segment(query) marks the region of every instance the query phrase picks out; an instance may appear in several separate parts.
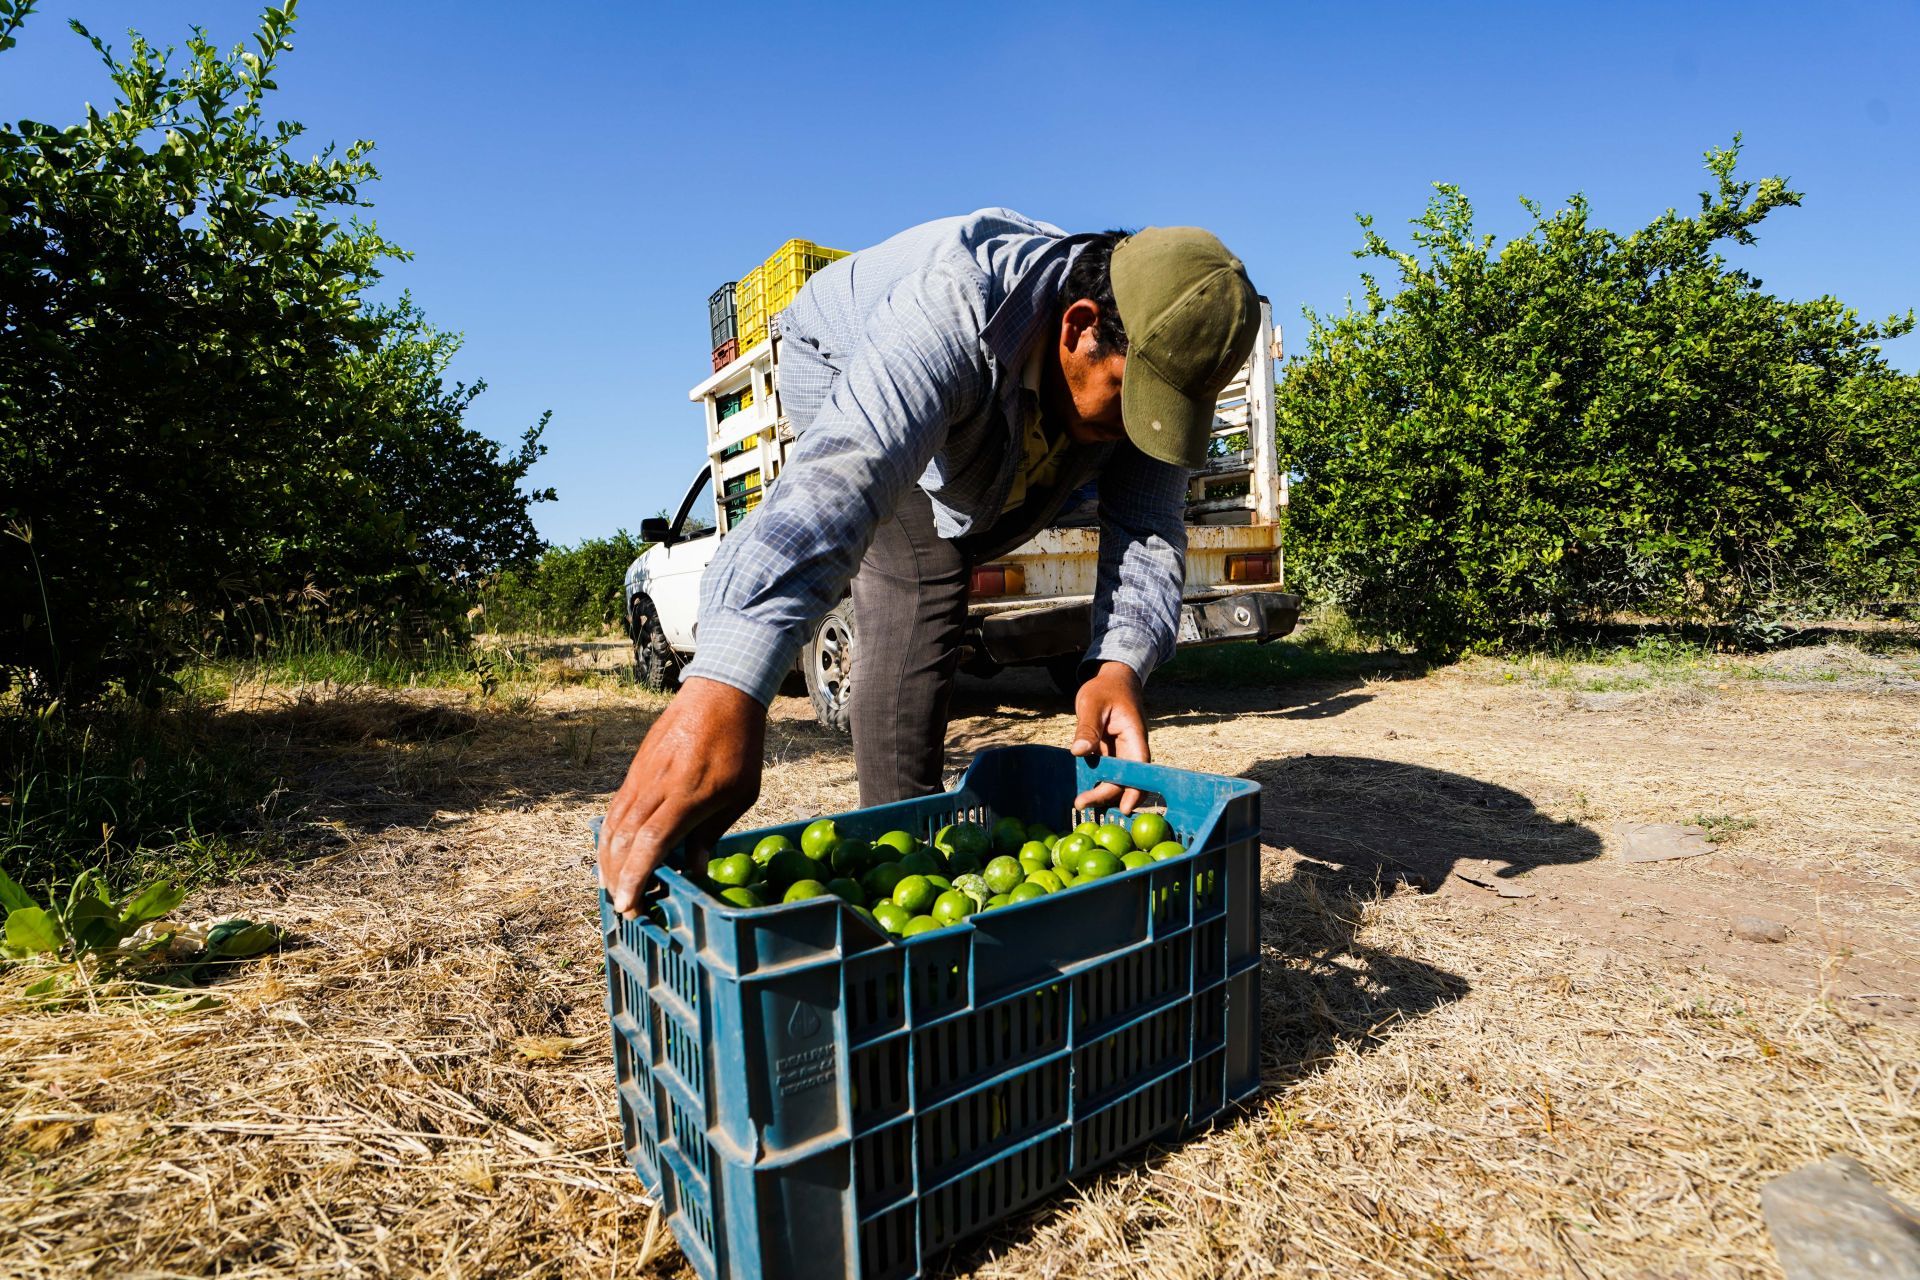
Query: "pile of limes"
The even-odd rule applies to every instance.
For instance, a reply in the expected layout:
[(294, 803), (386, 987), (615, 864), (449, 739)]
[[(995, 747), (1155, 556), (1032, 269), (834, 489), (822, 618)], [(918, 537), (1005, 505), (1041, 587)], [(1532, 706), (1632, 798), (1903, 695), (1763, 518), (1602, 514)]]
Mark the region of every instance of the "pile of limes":
[(832, 819), (821, 818), (804, 827), (797, 845), (785, 835), (766, 836), (750, 851), (712, 860), (706, 868), (705, 886), (732, 906), (749, 908), (830, 895), (839, 897), (887, 933), (904, 938), (955, 925), (974, 914), (1068, 890), (1186, 852), (1163, 815), (1144, 811), (1127, 820), (1112, 814), (1104, 822), (1085, 821), (1065, 835), (1006, 816), (988, 828), (964, 821), (942, 827), (930, 844), (903, 830), (892, 830), (871, 841), (840, 833)]

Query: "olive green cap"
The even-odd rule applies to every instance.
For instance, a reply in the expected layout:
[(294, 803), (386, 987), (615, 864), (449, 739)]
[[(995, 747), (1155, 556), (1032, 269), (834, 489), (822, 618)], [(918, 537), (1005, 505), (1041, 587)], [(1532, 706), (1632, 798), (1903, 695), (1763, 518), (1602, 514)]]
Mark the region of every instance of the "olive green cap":
[(1258, 297), (1242, 265), (1212, 233), (1196, 227), (1149, 227), (1123, 240), (1113, 251), (1110, 270), (1115, 301), (1129, 341), (1121, 394), (1124, 423), (1130, 440), (1147, 456), (1191, 470), (1204, 465), (1219, 392), (1250, 356), (1259, 326)]

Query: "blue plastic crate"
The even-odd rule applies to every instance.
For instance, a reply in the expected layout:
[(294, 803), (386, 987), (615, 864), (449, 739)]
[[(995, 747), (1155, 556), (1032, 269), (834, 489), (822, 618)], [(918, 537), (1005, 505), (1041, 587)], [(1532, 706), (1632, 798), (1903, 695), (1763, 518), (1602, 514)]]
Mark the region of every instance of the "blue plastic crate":
[[(1054, 747), (1022, 746), (980, 752), (953, 793), (833, 816), (842, 833), (869, 838), (899, 827), (929, 838), (947, 822), (1015, 817), (1064, 831), (1090, 814), (1071, 812), (1072, 798), (1098, 781), (1115, 781), (1157, 794), (1188, 855), (992, 912), (906, 942), (890, 939), (832, 897), (745, 911), (707, 896), (669, 861), (655, 876), (664, 924), (619, 919), (600, 895), (623, 1145), (697, 1273), (707, 1280), (841, 1275), (881, 1280), (917, 1276), (946, 1250), (1150, 1140), (1175, 1138), (1258, 1089), (1259, 785), (1240, 779), (1109, 759), (1090, 764)], [(766, 834), (800, 835), (801, 822), (728, 835), (715, 856), (750, 849)]]

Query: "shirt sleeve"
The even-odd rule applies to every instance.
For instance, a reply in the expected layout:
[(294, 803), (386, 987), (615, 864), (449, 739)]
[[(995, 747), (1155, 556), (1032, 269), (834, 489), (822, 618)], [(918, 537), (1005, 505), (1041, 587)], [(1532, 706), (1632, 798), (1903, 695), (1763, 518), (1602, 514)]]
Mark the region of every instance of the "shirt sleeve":
[(1089, 662), (1116, 660), (1130, 665), (1142, 681), (1175, 651), (1184, 580), (1186, 544), (1185, 510), (1189, 471), (1152, 459), (1125, 441), (1117, 446), (1100, 476), (1098, 509), (1101, 531), (1093, 612), (1092, 643), (1085, 660)]
[(867, 319), (864, 334), (816, 417), (791, 447), (783, 470), (753, 514), (725, 540), (703, 576), (695, 655), (684, 674), (728, 683), (764, 703), (770, 702), (814, 625), (841, 597), (882, 520), (890, 517), (901, 495), (920, 478), (952, 426), (977, 414), (991, 393), (991, 370), (977, 337), (985, 323), (986, 281), (976, 273), (943, 263), (903, 279)]

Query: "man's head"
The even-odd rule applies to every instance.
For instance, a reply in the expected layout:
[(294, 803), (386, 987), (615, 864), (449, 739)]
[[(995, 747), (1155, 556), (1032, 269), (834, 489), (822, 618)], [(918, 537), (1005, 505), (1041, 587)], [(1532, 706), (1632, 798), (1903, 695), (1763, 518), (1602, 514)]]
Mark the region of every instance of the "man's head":
[(1218, 393), (1251, 352), (1258, 328), (1258, 300), (1242, 264), (1213, 235), (1197, 228), (1150, 228), (1135, 234), (1115, 230), (1092, 238), (1081, 250), (1063, 283), (1055, 357), (1047, 362), (1043, 384), (1046, 411), (1077, 444), (1106, 443), (1128, 438), (1148, 456), (1191, 469), (1203, 464)]

